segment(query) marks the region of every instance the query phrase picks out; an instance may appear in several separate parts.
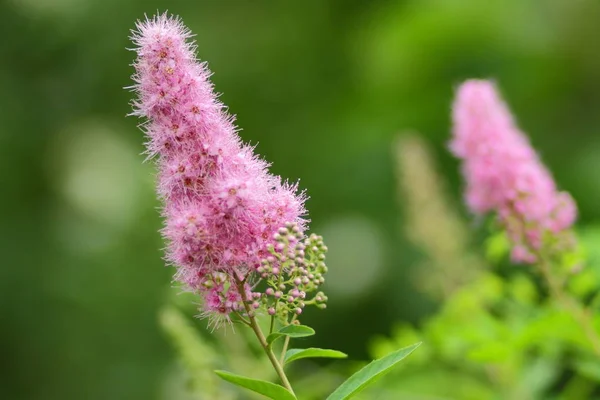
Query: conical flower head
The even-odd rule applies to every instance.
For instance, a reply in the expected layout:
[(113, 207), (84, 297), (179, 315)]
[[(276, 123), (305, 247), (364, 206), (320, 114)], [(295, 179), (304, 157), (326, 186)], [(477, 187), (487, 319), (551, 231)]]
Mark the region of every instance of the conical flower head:
[(571, 227), (576, 217), (576, 207), (571, 197), (565, 192), (559, 192), (551, 175), (542, 163), (526, 137), (516, 125), (507, 107), (498, 94), (493, 83), (482, 80), (471, 80), (462, 84), (458, 89), (453, 109), (454, 130), (450, 147), (454, 154), (463, 160), (462, 170), (467, 184), (465, 196), (467, 204), (474, 214), (482, 214), (492, 211), (496, 211), (506, 228), (513, 242), (513, 260), (524, 262), (533, 262), (546, 234), (557, 234)]
[(287, 223), (294, 223), (300, 231), (304, 231), (304, 196), (297, 193), (297, 186), (283, 183), (280, 178), (268, 173), (268, 165), (254, 154), (253, 148), (241, 142), (231, 117), (215, 95), (207, 66), (196, 61), (194, 44), (190, 42), (191, 34), (179, 20), (163, 14), (138, 23), (131, 40), (137, 45), (134, 80), (138, 98), (134, 102), (134, 115), (145, 118), (144, 129), (148, 138), (147, 153), (156, 159), (158, 166), (158, 192), (164, 203), (163, 213), (166, 221), (163, 233), (168, 242), (167, 260), (178, 267), (176, 278), (194, 290), (205, 291), (207, 303), (211, 309), (227, 308), (237, 296), (232, 290), (218, 290), (219, 285), (214, 283), (216, 274), (245, 274), (259, 266), (261, 260), (268, 255), (268, 247), (274, 245), (274, 234)]

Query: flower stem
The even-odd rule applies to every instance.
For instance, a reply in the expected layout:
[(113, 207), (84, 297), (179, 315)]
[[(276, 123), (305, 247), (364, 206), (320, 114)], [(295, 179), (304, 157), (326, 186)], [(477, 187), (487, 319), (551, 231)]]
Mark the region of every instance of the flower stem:
[[(290, 336), (286, 336), (284, 340), (284, 342), (281, 353), (280, 358), (280, 364), (283, 364), (284, 362), (285, 355), (290, 341)], [(294, 315), (290, 321), (289, 324), (295, 323), (294, 322), (297, 317), (297, 315)]]
[(284, 387), (293, 394), (295, 394), (282, 366), (275, 355), (271, 347), (267, 342), (263, 333), (255, 318), (254, 314), (249, 305), (244, 286), (244, 281), (239, 279), (237, 276), (234, 276), (248, 316), (250, 326), (258, 339), (262, 347), (269, 359), (281, 381)]
[(273, 333), (275, 320), (275, 315), (272, 315), (270, 319), (270, 323), (269, 334)]
[(600, 357), (600, 339), (594, 327), (593, 320), (590, 314), (580, 303), (564, 290), (564, 286), (553, 274), (551, 270), (550, 264), (546, 258), (541, 254), (537, 254), (539, 262), (538, 267), (541, 274), (547, 283), (551, 294), (557, 302), (572, 313), (580, 325), (591, 344), (596, 356)]

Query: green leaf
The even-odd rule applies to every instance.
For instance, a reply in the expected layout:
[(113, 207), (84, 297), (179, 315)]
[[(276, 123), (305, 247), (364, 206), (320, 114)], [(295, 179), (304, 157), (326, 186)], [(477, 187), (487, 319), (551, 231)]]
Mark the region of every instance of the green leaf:
[(292, 338), (295, 338), (311, 336), (315, 334), (314, 329), (304, 325), (295, 325), (291, 324), (281, 328), (279, 331), (271, 333), (266, 339), (268, 344), (272, 344), (277, 338), (284, 336), (288, 336)]
[(308, 348), (306, 349), (291, 349), (287, 351), (285, 355), (284, 362), (286, 364), (299, 359), (308, 358), (336, 358), (338, 359), (347, 357), (347, 354), (336, 350), (325, 349), (315, 348)]
[(216, 370), (215, 373), (221, 378), (226, 381), (236, 385), (250, 390), (263, 395), (271, 399), (278, 400), (297, 400), (293, 394), (285, 388), (279, 385), (269, 382), (245, 377), (220, 370)]
[(335, 390), (326, 400), (342, 400), (349, 399), (363, 390), (368, 386), (373, 383), (379, 378), (390, 371), (392, 367), (402, 360), (418, 347), (422, 343), (420, 342), (391, 353), (377, 360), (373, 361), (350, 377)]
[(576, 370), (582, 375), (588, 378), (597, 382), (600, 382), (600, 363), (596, 360), (590, 359), (577, 362), (575, 365)]
[(499, 231), (501, 232), (494, 233), (486, 240), (485, 247), (485, 252), (488, 260), (493, 263), (497, 263), (501, 261), (509, 252), (510, 248), (510, 243), (506, 234), (504, 231)]

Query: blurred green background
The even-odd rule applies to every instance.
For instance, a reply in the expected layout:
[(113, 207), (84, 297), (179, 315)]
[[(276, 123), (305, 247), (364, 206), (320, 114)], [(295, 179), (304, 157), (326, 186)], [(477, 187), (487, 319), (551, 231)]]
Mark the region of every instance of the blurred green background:
[(402, 201), (398, 202), (391, 146), (396, 136), (407, 129), (418, 131), (433, 146), (440, 166), (458, 202), (461, 184), (456, 162), (446, 151), (451, 100), (455, 86), (468, 77), (494, 78), (561, 186), (577, 198), (583, 224), (600, 222), (600, 49), (595, 43), (600, 35), (600, 2), (593, 0), (387, 0), (287, 1), (5, 0), (0, 3), (0, 154), (1, 197), (0, 346), (4, 373), (0, 374), (1, 399), (167, 399), (163, 389), (175, 355), (157, 323), (157, 311), (178, 292), (170, 285), (172, 270), (163, 266), (152, 162), (143, 164), (143, 137), (134, 118), (126, 118), (132, 94), (121, 88), (130, 85), (132, 54), (128, 35), (136, 20), (159, 9), (178, 14), (197, 36), (199, 58), (209, 62), (218, 92), (237, 117), (243, 139), (258, 144), (258, 151), (273, 164), (273, 172), (300, 182), (311, 198), (308, 203), (313, 230), (325, 236), (329, 249), (328, 310), (307, 312), (306, 321), (317, 329), (316, 344), (345, 350), (354, 359), (366, 358), (366, 343), (374, 334), (387, 334), (395, 321), (418, 321), (436, 308), (408, 279), (418, 254), (402, 229)]

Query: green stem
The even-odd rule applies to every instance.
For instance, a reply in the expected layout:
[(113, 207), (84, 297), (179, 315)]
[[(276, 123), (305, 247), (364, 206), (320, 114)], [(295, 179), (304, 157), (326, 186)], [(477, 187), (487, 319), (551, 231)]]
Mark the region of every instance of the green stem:
[[(284, 340), (284, 342), (281, 353), (279, 362), (283, 365), (285, 356), (290, 340), (290, 336), (286, 336)], [(297, 316), (298, 315), (294, 315), (290, 321), (289, 324), (291, 324), (296, 320)]]
[(251, 326), (250, 321), (246, 320), (240, 313), (236, 311), (235, 313), (239, 319), (242, 323), (248, 326)]
[(600, 339), (594, 327), (593, 320), (589, 312), (576, 300), (565, 291), (563, 283), (556, 279), (551, 269), (550, 264), (543, 255), (538, 252), (537, 256), (539, 260), (538, 266), (541, 274), (547, 283), (551, 294), (557, 302), (572, 313), (580, 325), (591, 344), (596, 355), (600, 358)]
[[(564, 283), (555, 277), (552, 270), (548, 255), (542, 251), (530, 247), (529, 250), (538, 258), (537, 266), (542, 276), (546, 281), (550, 290), (550, 293), (554, 299), (566, 309), (570, 311), (580, 325), (591, 344), (594, 352), (600, 358), (600, 339), (594, 327), (593, 316), (574, 298), (564, 289)], [(516, 211), (513, 206), (511, 206), (515, 215), (517, 216), (517, 220), (522, 224), (522, 229), (525, 223), (524, 220), (519, 219), (520, 213)], [(505, 230), (510, 228), (505, 223)]]
[(279, 362), (282, 364), (284, 363), (285, 354), (287, 350), (290, 341), (290, 337), (288, 336), (286, 336), (284, 340), (284, 342), (281, 353)]
[(253, 310), (251, 310), (244, 288), (244, 281), (239, 279), (236, 275), (234, 278), (235, 279), (246, 310), (251, 327), (268, 357), (283, 385), (283, 386), (293, 394), (294, 392), (281, 364), (280, 364), (271, 347), (267, 342), (265, 337), (254, 316)]
[(270, 323), (269, 334), (273, 333), (275, 319), (275, 315), (272, 315), (270, 321)]

